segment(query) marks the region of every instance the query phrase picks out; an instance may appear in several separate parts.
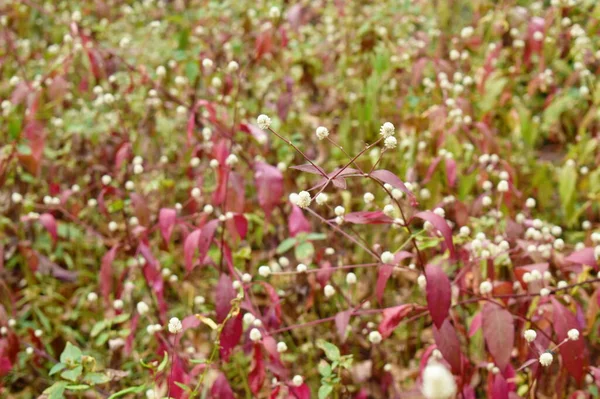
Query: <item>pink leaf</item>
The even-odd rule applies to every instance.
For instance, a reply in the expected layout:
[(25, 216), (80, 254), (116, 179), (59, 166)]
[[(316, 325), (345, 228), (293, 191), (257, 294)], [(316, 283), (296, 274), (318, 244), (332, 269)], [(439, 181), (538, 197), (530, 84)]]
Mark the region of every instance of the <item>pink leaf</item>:
[(405, 185), (402, 180), (393, 173), (387, 170), (382, 169), (373, 171), (370, 175), (380, 181), (391, 185), (395, 188), (399, 189), (406, 194), (413, 204), (416, 204), (416, 199), (414, 195)]
[(447, 182), (450, 187), (454, 187), (455, 183), (456, 183), (457, 173), (456, 169), (457, 169), (456, 161), (454, 159), (450, 158), (446, 158), (445, 162), (446, 168), (446, 176)]
[(258, 143), (266, 143), (268, 139), (268, 136), (266, 132), (258, 127), (248, 123), (240, 123), (240, 130), (251, 135), (252, 136), (256, 139)]
[(322, 168), (316, 165), (308, 164), (302, 164), (304, 165), (300, 165), (289, 167), (292, 169), (300, 170), (301, 171), (319, 175), (325, 176), (328, 174)]
[(232, 306), (231, 302), (237, 295), (237, 293), (233, 286), (231, 278), (226, 274), (222, 273), (219, 279), (218, 283), (216, 287), (215, 298), (215, 305), (216, 317), (217, 323), (222, 323), (226, 318)]
[(509, 399), (509, 388), (506, 380), (502, 374), (498, 373), (493, 375), (493, 379), (491, 399)]
[(319, 264), (319, 270), (317, 273), (317, 281), (318, 279), (320, 285), (324, 287), (328, 283), (330, 278), (333, 273), (331, 262), (327, 261), (324, 261)]
[(248, 222), (246, 218), (243, 214), (235, 214), (233, 217), (233, 221), (237, 232), (239, 236), (243, 239), (245, 238), (248, 230)]
[(283, 181), (283, 176), (280, 170), (276, 167), (267, 164), (263, 162), (256, 162), (254, 165), (255, 174), (254, 174), (259, 204), (265, 213), (265, 217), (269, 218), (273, 210), (281, 201), (284, 192)]
[(382, 320), (379, 325), (378, 330), (381, 334), (383, 338), (387, 338), (391, 335), (393, 331), (404, 318), (414, 309), (414, 305), (410, 304), (402, 305), (384, 309), (382, 315)]
[(198, 246), (199, 239), (201, 234), (201, 229), (196, 229), (186, 237), (184, 244), (184, 261), (186, 269), (188, 272), (192, 270), (194, 266), (193, 259), (196, 249)]
[(185, 385), (187, 384), (189, 378), (185, 372), (183, 361), (177, 354), (172, 360), (171, 369), (169, 373), (168, 384), (169, 384), (170, 396), (176, 399), (182, 399), (185, 397), (183, 389), (175, 382)]
[(378, 269), (378, 275), (376, 285), (376, 293), (378, 301), (381, 302), (386, 285), (393, 272), (394, 266), (387, 264), (381, 264)]
[(234, 348), (237, 346), (241, 339), (243, 331), (243, 325), (242, 314), (240, 313), (235, 317), (230, 319), (226, 322), (221, 334), (220, 339), (220, 355), (223, 361), (227, 362)]
[(392, 218), (386, 215), (381, 211), (360, 211), (358, 212), (349, 213), (344, 216), (344, 221), (347, 222), (357, 224), (387, 224), (393, 222)]
[(568, 330), (575, 329), (582, 331), (585, 326), (580, 325), (575, 315), (564, 306), (556, 299), (552, 297), (553, 315), (553, 327), (560, 342), (568, 340), (561, 345), (559, 349), (565, 367), (571, 376), (579, 383), (581, 383), (586, 374), (585, 370), (589, 364), (589, 354), (583, 336), (574, 341), (568, 339)]
[(48, 232), (51, 236), (54, 243), (56, 243), (58, 237), (57, 232), (57, 226), (56, 221), (53, 215), (49, 213), (44, 213), (39, 216), (39, 220), (40, 222)]
[(175, 223), (176, 223), (177, 213), (175, 209), (167, 208), (162, 208), (159, 213), (159, 227), (163, 238), (166, 244), (169, 242)]
[(451, 302), (451, 288), (449, 279), (442, 269), (438, 266), (428, 264), (425, 269), (425, 274), (427, 283), (426, 288), (427, 305), (433, 321), (436, 327), (440, 328), (447, 317), (448, 316)]
[(115, 156), (115, 171), (119, 171), (121, 167), (128, 158), (130, 154), (131, 146), (132, 145), (128, 142), (124, 142), (126, 143), (121, 144)]
[(348, 310), (337, 313), (335, 317), (335, 323), (337, 331), (339, 337), (342, 342), (346, 339), (346, 331), (352, 314), (352, 310)]
[(182, 320), (182, 327), (183, 331), (184, 331), (191, 328), (195, 328), (199, 326), (201, 322), (195, 315), (189, 315)]
[(302, 385), (298, 386), (294, 386), (290, 385), (289, 388), (290, 393), (292, 394), (294, 399), (311, 399), (311, 393), (309, 388), (307, 384), (303, 383)]
[(101, 292), (106, 303), (110, 303), (110, 294), (112, 290), (113, 281), (112, 270), (112, 264), (114, 261), (118, 247), (118, 245), (115, 245), (104, 255), (101, 262), (101, 266), (99, 276), (99, 284)]
[(218, 376), (213, 383), (210, 393), (212, 399), (235, 399), (234, 393), (225, 375), (220, 372)]
[(213, 219), (201, 228), (195, 230), (187, 236), (184, 245), (184, 260), (187, 272), (191, 271), (194, 267), (193, 258), (197, 247), (199, 254), (199, 258), (201, 262), (203, 261), (213, 240), (216, 229), (218, 225), (218, 219)]
[(594, 247), (587, 247), (581, 250), (576, 251), (566, 257), (565, 261), (566, 260), (573, 263), (595, 267), (596, 267), (597, 263), (594, 254)]
[(469, 337), (473, 337), (481, 327), (482, 325), (482, 314), (483, 313), (479, 312), (473, 318), (471, 322), (468, 334)]
[(261, 345), (257, 343), (254, 344), (253, 359), (253, 367), (248, 376), (249, 384), (251, 390), (256, 396), (263, 386), (266, 375), (262, 352)]
[(460, 348), (460, 341), (456, 331), (449, 318), (447, 318), (443, 323), (441, 328), (433, 327), (433, 334), (438, 350), (442, 353), (443, 357), (450, 365), (454, 374), (461, 374), (462, 356)]
[(484, 338), (489, 351), (498, 367), (503, 371), (509, 363), (512, 349), (514, 344), (514, 320), (510, 312), (498, 305), (489, 302), (484, 305), (482, 312), (482, 323)]
[(310, 232), (311, 228), (310, 224), (304, 215), (301, 209), (295, 205), (292, 205), (292, 211), (288, 218), (288, 222), (289, 236), (293, 237), (302, 232)]
[(424, 211), (416, 214), (413, 216), (429, 222), (441, 233), (448, 248), (452, 259), (456, 259), (456, 254), (452, 236), (452, 231), (448, 224), (444, 218), (430, 211)]

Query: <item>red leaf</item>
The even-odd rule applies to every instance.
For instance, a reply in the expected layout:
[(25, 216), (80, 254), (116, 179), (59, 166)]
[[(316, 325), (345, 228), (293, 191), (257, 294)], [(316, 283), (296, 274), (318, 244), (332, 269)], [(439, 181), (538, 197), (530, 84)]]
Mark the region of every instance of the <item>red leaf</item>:
[(226, 318), (232, 306), (231, 302), (237, 295), (236, 291), (233, 287), (232, 281), (230, 277), (226, 274), (222, 273), (219, 279), (218, 283), (216, 287), (215, 300), (215, 307), (217, 323), (222, 323)]
[(256, 396), (261, 389), (263, 384), (266, 377), (266, 373), (263, 358), (261, 345), (257, 343), (254, 346), (253, 363), (253, 367), (248, 376), (249, 384), (251, 390)]
[(446, 318), (440, 329), (433, 327), (433, 334), (438, 350), (442, 353), (443, 357), (450, 365), (454, 374), (461, 374), (462, 356), (460, 348), (460, 341), (456, 331), (449, 318)]
[(281, 316), (281, 301), (278, 294), (276, 289), (271, 285), (265, 282), (260, 282), (265, 289), (269, 297), (270, 306), (273, 310), (278, 323), (280, 322)]
[(319, 271), (315, 274), (317, 274), (317, 281), (318, 279), (320, 285), (324, 287), (328, 283), (330, 278), (333, 273), (331, 262), (327, 261), (324, 261), (319, 264)]
[(514, 344), (514, 320), (510, 312), (498, 305), (489, 302), (484, 305), (482, 312), (482, 323), (484, 338), (489, 351), (498, 367), (503, 371), (509, 363), (512, 349)]
[(181, 399), (185, 397), (183, 389), (175, 382), (185, 385), (188, 383), (188, 377), (185, 372), (183, 361), (177, 354), (172, 360), (171, 369), (169, 373), (168, 384), (169, 384), (170, 396), (176, 399)]
[(284, 192), (283, 181), (283, 176), (281, 172), (278, 168), (262, 162), (256, 162), (254, 165), (255, 174), (254, 174), (259, 204), (265, 213), (265, 217), (269, 218), (273, 210), (281, 201)]
[(378, 301), (381, 302), (386, 285), (393, 272), (394, 266), (387, 264), (383, 264), (379, 266), (378, 275), (376, 285), (376, 293)]
[(472, 319), (468, 334), (469, 337), (473, 337), (481, 327), (482, 325), (482, 314), (483, 313), (479, 312)]
[(118, 247), (118, 245), (114, 245), (103, 257), (101, 263), (101, 267), (99, 275), (99, 282), (101, 293), (106, 303), (110, 303), (110, 294), (112, 290), (113, 281), (112, 270), (112, 264), (114, 261)]
[(352, 314), (352, 310), (348, 310), (337, 313), (335, 317), (335, 323), (337, 331), (339, 337), (342, 342), (345, 340), (347, 327), (349, 323)]
[(378, 330), (381, 334), (383, 338), (387, 338), (391, 335), (393, 331), (404, 318), (414, 309), (414, 305), (410, 304), (402, 305), (384, 309), (382, 315), (382, 320), (379, 325)]
[(575, 252), (566, 257), (565, 260), (573, 263), (595, 267), (598, 265), (594, 256), (594, 247), (587, 247)]
[(493, 375), (493, 382), (491, 396), (492, 399), (509, 399), (509, 388), (506, 380), (502, 374), (498, 373)]
[(443, 325), (444, 321), (448, 317), (451, 301), (451, 288), (449, 279), (442, 269), (438, 266), (428, 264), (425, 269), (425, 273), (427, 284), (426, 289), (427, 305), (435, 326), (439, 328)]
[(248, 230), (248, 222), (246, 218), (243, 214), (235, 214), (233, 217), (233, 221), (235, 225), (236, 230), (239, 236), (243, 239), (245, 238)]
[[(575, 341), (569, 340), (561, 345), (559, 349), (565, 367), (571, 376), (573, 376), (578, 383), (581, 383), (586, 374), (585, 371), (589, 364), (588, 351), (583, 336)], [(557, 300), (552, 297), (553, 315), (553, 326), (557, 336), (561, 342), (568, 338), (568, 330), (575, 329), (582, 331), (585, 327), (578, 322), (576, 316)]]
[(309, 388), (307, 384), (303, 383), (302, 385), (298, 386), (291, 386), (293, 385), (288, 386), (290, 392), (293, 396), (296, 399), (311, 399), (311, 393)]
[(347, 222), (357, 224), (383, 224), (392, 223), (393, 219), (386, 215), (381, 211), (360, 211), (358, 212), (349, 213), (344, 216), (344, 221)]
[(230, 385), (227, 380), (226, 376), (222, 373), (219, 373), (218, 377), (214, 380), (210, 393), (212, 399), (235, 399), (234, 393)]
[(228, 320), (225, 324), (220, 337), (220, 355), (223, 361), (227, 362), (233, 350), (237, 345), (240, 341), (242, 336), (243, 330), (243, 324), (242, 315), (240, 312), (236, 317)]
[(416, 214), (413, 216), (429, 222), (441, 233), (448, 248), (452, 259), (456, 259), (456, 254), (452, 236), (452, 231), (448, 224), (444, 218), (430, 211), (424, 211)]
[(457, 169), (456, 161), (454, 159), (450, 158), (446, 158), (445, 160), (446, 170), (446, 176), (447, 182), (450, 187), (454, 187), (455, 183), (456, 183), (457, 173), (456, 169)]
[(120, 147), (117, 152), (115, 156), (115, 171), (118, 171), (129, 156), (130, 155), (131, 145), (129, 142), (124, 142)]
[(261, 58), (264, 55), (271, 52), (273, 47), (272, 31), (271, 29), (267, 29), (258, 34), (255, 43), (255, 56), (257, 60)]
[[(240, 123), (240, 130), (249, 134), (255, 138), (260, 144), (266, 143), (268, 139), (268, 136), (266, 132), (258, 127), (248, 123)], [(263, 162), (258, 162), (261, 163)]]
[(218, 219), (213, 219), (201, 228), (195, 230), (189, 234), (184, 243), (184, 258), (186, 269), (189, 273), (194, 267), (193, 259), (196, 248), (198, 248), (200, 263), (204, 260), (214, 237), (215, 232), (218, 225)]
[(413, 204), (416, 204), (416, 199), (414, 195), (405, 185), (402, 180), (393, 173), (387, 170), (382, 169), (373, 171), (370, 175), (380, 181), (391, 185), (395, 188), (399, 189), (406, 194)]
[(293, 237), (302, 232), (310, 232), (311, 228), (310, 224), (299, 207), (293, 204), (292, 211), (288, 218), (288, 222), (289, 236)]
[(193, 259), (196, 249), (198, 246), (199, 239), (201, 234), (201, 229), (196, 229), (186, 237), (184, 244), (184, 261), (186, 269), (188, 272), (192, 270), (194, 266)]
[(52, 237), (53, 243), (56, 243), (58, 237), (57, 232), (57, 226), (56, 221), (53, 215), (49, 213), (44, 213), (39, 216), (39, 220), (40, 222)]
[(159, 227), (163, 238), (166, 243), (168, 243), (172, 234), (175, 223), (176, 223), (177, 213), (175, 209), (167, 208), (162, 208), (159, 213)]

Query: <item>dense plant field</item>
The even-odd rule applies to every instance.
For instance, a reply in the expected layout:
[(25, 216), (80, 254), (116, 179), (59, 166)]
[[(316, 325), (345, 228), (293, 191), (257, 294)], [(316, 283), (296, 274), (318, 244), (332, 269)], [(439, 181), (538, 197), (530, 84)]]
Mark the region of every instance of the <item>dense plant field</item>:
[(5, 398), (429, 398), (598, 398), (600, 382), (600, 272), (600, 3), (594, 0), (510, 1), (481, 0), (279, 1), (140, 0), (72, 1), (5, 0), (0, 5), (0, 397)]

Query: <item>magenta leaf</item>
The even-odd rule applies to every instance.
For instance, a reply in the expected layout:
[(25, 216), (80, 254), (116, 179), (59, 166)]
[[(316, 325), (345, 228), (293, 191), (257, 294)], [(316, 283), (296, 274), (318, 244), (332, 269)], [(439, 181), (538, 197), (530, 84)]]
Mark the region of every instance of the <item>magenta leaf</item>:
[(381, 303), (386, 285), (393, 272), (394, 266), (387, 264), (381, 264), (378, 269), (378, 275), (376, 285), (376, 295), (379, 302)]
[(456, 162), (454, 159), (450, 158), (446, 158), (445, 160), (446, 170), (446, 176), (447, 182), (450, 187), (454, 187), (457, 177), (457, 167)]
[(574, 252), (565, 258), (565, 260), (573, 263), (595, 267), (597, 264), (596, 260), (594, 256), (594, 247), (587, 247)]
[(199, 239), (201, 234), (201, 229), (196, 229), (186, 237), (184, 244), (184, 259), (185, 267), (188, 272), (192, 270), (194, 266), (193, 260), (196, 249), (198, 246)]
[(220, 338), (220, 353), (221, 359), (225, 362), (227, 362), (234, 348), (237, 346), (241, 339), (243, 331), (243, 322), (242, 315), (240, 312), (236, 317), (229, 319), (225, 324), (222, 331)]
[(478, 312), (473, 318), (471, 322), (468, 334), (469, 337), (473, 337), (482, 326), (482, 313)]
[(406, 194), (413, 204), (417, 203), (414, 195), (405, 185), (402, 180), (393, 173), (389, 171), (384, 169), (383, 169), (373, 171), (370, 175), (380, 181), (389, 184), (395, 188), (399, 189)]
[(348, 310), (337, 313), (335, 317), (335, 323), (337, 331), (339, 337), (342, 342), (346, 339), (346, 331), (352, 314), (352, 310)]
[(232, 306), (231, 302), (237, 295), (237, 293), (233, 286), (231, 278), (226, 274), (222, 273), (217, 284), (215, 294), (215, 305), (216, 317), (217, 323), (222, 323), (226, 318)]
[(425, 269), (425, 273), (427, 284), (426, 289), (427, 305), (433, 321), (436, 327), (441, 328), (445, 320), (448, 316), (451, 302), (451, 289), (450, 282), (446, 274), (439, 266), (428, 264)]
[(225, 375), (221, 371), (218, 376), (213, 383), (210, 393), (212, 399), (235, 399), (234, 393)]
[(430, 211), (424, 211), (416, 214), (413, 216), (429, 222), (441, 233), (448, 248), (452, 259), (456, 259), (456, 253), (455, 248), (453, 242), (452, 234), (452, 230), (444, 218)]
[(311, 228), (310, 224), (304, 215), (301, 209), (295, 205), (292, 205), (292, 211), (288, 218), (288, 225), (289, 233), (290, 237), (294, 237), (298, 234), (304, 232), (310, 232)]
[(441, 328), (433, 327), (433, 334), (438, 350), (442, 353), (443, 357), (450, 365), (454, 374), (461, 374), (462, 358), (462, 354), (460, 348), (460, 341), (456, 331), (449, 318), (446, 318), (442, 324)]
[(112, 290), (113, 282), (113, 278), (112, 265), (114, 261), (118, 247), (118, 245), (115, 245), (104, 255), (101, 262), (101, 266), (99, 276), (99, 282), (100, 290), (106, 304), (110, 303), (110, 294)]
[(344, 216), (344, 221), (347, 222), (357, 224), (385, 224), (392, 223), (393, 219), (386, 215), (381, 211), (360, 211), (358, 212), (349, 213)]
[(493, 375), (493, 380), (491, 396), (492, 399), (509, 399), (509, 389), (508, 384), (506, 380), (502, 374), (498, 373)]
[(485, 341), (489, 351), (498, 367), (503, 371), (510, 362), (511, 353), (514, 343), (515, 336), (514, 331), (514, 320), (510, 312), (496, 304), (487, 302), (484, 306), (482, 313), (482, 326)]
[(307, 384), (303, 383), (302, 385), (298, 386), (288, 386), (289, 390), (292, 394), (294, 399), (311, 399), (311, 393), (309, 388)]
[(57, 230), (57, 224), (55, 219), (53, 215), (49, 213), (44, 213), (39, 216), (39, 220), (42, 225), (47, 230), (51, 237), (53, 241), (53, 243), (56, 243), (58, 237)]
[(414, 309), (414, 305), (410, 304), (401, 305), (384, 309), (382, 315), (382, 320), (379, 325), (378, 330), (384, 339), (391, 335), (393, 331), (404, 318)]
[(253, 394), (257, 395), (263, 386), (266, 375), (261, 345), (255, 342), (253, 353), (253, 367), (248, 376), (249, 384), (251, 390)]
[(219, 223), (217, 219), (213, 219), (201, 228), (195, 230), (186, 237), (184, 244), (184, 261), (186, 269), (189, 273), (195, 266), (193, 259), (197, 248), (198, 249), (200, 262), (203, 261), (213, 240), (216, 229)]
[(175, 225), (177, 216), (177, 213), (175, 209), (167, 208), (162, 208), (159, 213), (159, 225), (160, 231), (165, 243), (168, 243), (169, 241)]
[(304, 165), (300, 165), (289, 167), (292, 169), (300, 170), (301, 171), (324, 176), (328, 174), (320, 167), (316, 165), (308, 164), (302, 164)]
[(253, 136), (255, 140), (256, 139), (258, 143), (266, 143), (268, 139), (268, 136), (266, 132), (258, 127), (248, 123), (243, 122), (241, 123), (240, 124), (240, 130)]
[(585, 376), (587, 367), (589, 364), (589, 356), (583, 335), (583, 333), (577, 341), (568, 340), (568, 330), (572, 329), (576, 329), (581, 332), (585, 326), (581, 326), (574, 314), (557, 300), (552, 297), (553, 315), (553, 327), (560, 342), (567, 340), (565, 343), (561, 344), (559, 349), (563, 362), (564, 366), (572, 377), (580, 384)]
[(254, 175), (258, 199), (259, 204), (265, 213), (265, 217), (269, 218), (273, 210), (281, 201), (284, 192), (283, 181), (283, 176), (281, 172), (277, 167), (269, 165), (263, 162), (256, 162), (254, 165)]

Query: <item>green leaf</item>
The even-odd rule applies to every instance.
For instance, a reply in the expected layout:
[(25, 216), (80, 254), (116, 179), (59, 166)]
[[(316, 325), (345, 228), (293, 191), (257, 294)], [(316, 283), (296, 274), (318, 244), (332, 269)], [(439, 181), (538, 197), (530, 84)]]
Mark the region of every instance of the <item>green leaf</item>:
[(64, 381), (58, 381), (51, 386), (46, 389), (45, 389), (43, 393), (48, 395), (48, 399), (63, 399), (64, 397), (64, 392), (68, 383)]
[(55, 374), (60, 371), (64, 369), (67, 366), (63, 363), (61, 363), (59, 362), (53, 366), (49, 372), (49, 374), (50, 376)]
[(164, 357), (160, 364), (159, 365), (157, 369), (157, 372), (160, 372), (164, 370), (168, 362), (168, 354), (166, 350), (164, 353)]
[(325, 354), (329, 360), (334, 361), (339, 361), (339, 360), (341, 356), (339, 349), (333, 344), (323, 340), (319, 340), (316, 345), (325, 352)]
[(330, 376), (332, 371), (331, 367), (328, 362), (323, 361), (318, 364), (318, 370), (321, 376), (325, 377), (329, 377)]
[(70, 381), (76, 382), (75, 381), (81, 376), (83, 369), (84, 368), (80, 365), (79, 365), (75, 367), (75, 368), (63, 371), (61, 374), (61, 377)]
[(485, 113), (491, 110), (496, 105), (498, 100), (508, 81), (507, 77), (502, 77), (495, 74), (489, 77), (485, 84), (484, 94), (479, 102), (479, 106), (482, 112)]
[(182, 383), (175, 381), (174, 383), (186, 392), (190, 392), (191, 394), (191, 388)]
[(128, 313), (124, 313), (115, 317), (112, 321), (113, 324), (118, 324), (123, 322), (129, 319), (130, 318), (130, 314)]
[(330, 385), (322, 385), (319, 389), (318, 394), (318, 398), (320, 399), (324, 399), (328, 397), (332, 392), (333, 391), (333, 387)]
[(75, 390), (77, 391), (82, 390), (86, 390), (90, 388), (90, 386), (86, 384), (80, 384), (76, 385), (67, 385), (67, 387), (66, 388), (70, 390)]
[(142, 386), (134, 387), (130, 387), (117, 392), (108, 397), (108, 399), (112, 399), (127, 395), (128, 394), (132, 394), (139, 393), (145, 390), (146, 389), (146, 385), (140, 385)]
[(106, 328), (109, 323), (109, 321), (105, 319), (98, 321), (92, 328), (90, 335), (92, 338), (95, 337)]
[(318, 240), (322, 240), (326, 239), (327, 235), (323, 233), (307, 233), (305, 237), (306, 240), (316, 241)]
[(103, 384), (111, 380), (110, 379), (107, 375), (99, 372), (90, 372), (85, 375), (83, 379), (85, 382), (93, 385), (98, 384)]
[(559, 193), (564, 214), (567, 218), (569, 220), (574, 211), (574, 205), (575, 191), (577, 180), (577, 175), (576, 166), (567, 164), (561, 169), (559, 176)]
[(307, 241), (300, 244), (295, 247), (295, 251), (294, 251), (296, 259), (301, 260), (311, 260), (314, 255), (315, 251), (314, 247), (312, 243)]
[(276, 250), (277, 255), (278, 254), (282, 254), (290, 250), (296, 243), (296, 239), (294, 238), (288, 238), (286, 239), (280, 243)]
[(67, 342), (66, 346), (61, 354), (60, 359), (61, 363), (75, 363), (80, 362), (82, 354), (80, 349), (69, 342)]

